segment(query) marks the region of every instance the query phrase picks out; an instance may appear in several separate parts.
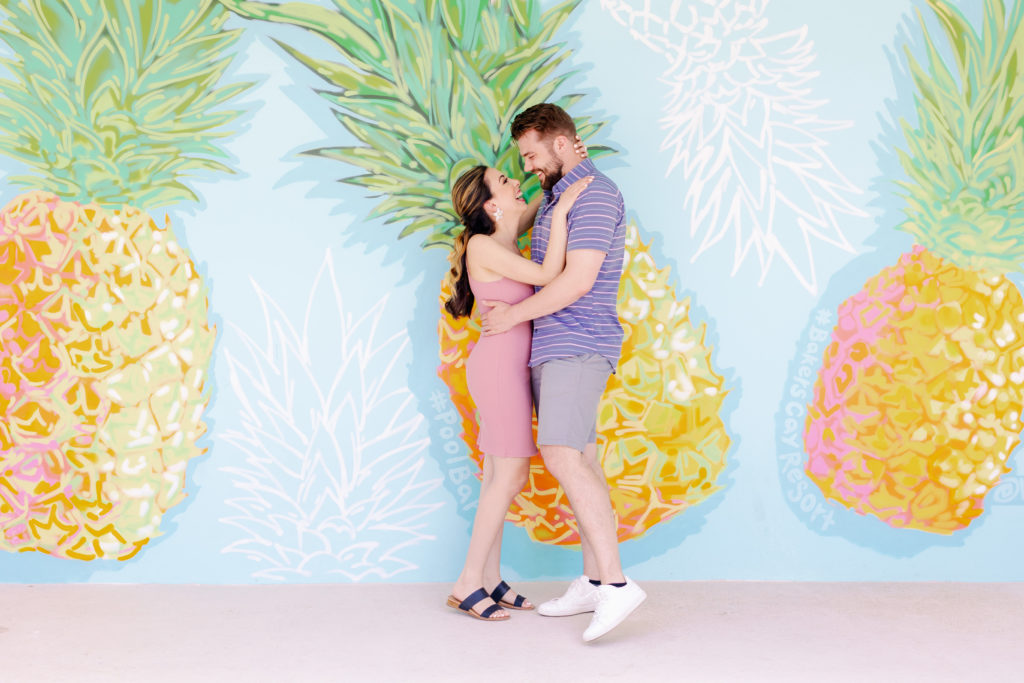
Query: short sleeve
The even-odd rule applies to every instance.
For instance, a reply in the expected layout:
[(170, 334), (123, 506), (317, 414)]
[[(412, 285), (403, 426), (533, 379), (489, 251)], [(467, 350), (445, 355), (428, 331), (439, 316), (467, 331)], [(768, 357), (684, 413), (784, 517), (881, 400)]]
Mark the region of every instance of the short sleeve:
[(579, 196), (568, 215), (569, 228), (567, 246), (567, 251), (579, 249), (591, 249), (609, 253), (615, 231), (621, 220), (621, 204), (618, 193), (612, 191), (606, 186), (594, 183)]

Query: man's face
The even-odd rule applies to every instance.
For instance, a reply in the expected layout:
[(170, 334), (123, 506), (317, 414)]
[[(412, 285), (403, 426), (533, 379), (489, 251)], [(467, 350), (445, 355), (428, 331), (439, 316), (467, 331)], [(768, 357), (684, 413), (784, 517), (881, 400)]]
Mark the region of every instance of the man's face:
[(550, 191), (554, 186), (564, 175), (562, 161), (556, 156), (553, 145), (553, 140), (542, 138), (537, 131), (530, 129), (516, 140), (524, 165), (524, 170), (528, 173), (533, 173), (537, 176), (542, 188)]

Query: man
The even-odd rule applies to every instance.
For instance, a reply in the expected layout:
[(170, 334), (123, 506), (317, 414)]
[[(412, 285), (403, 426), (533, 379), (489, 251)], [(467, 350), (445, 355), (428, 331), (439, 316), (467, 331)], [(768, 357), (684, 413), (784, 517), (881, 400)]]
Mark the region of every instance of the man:
[(623, 198), (615, 184), (574, 151), (575, 125), (566, 112), (556, 105), (545, 103), (528, 108), (514, 119), (511, 131), (524, 162), (525, 172), (536, 174), (546, 195), (533, 228), (530, 258), (542, 263), (547, 246), (553, 209), (563, 190), (579, 178), (595, 176), (569, 212), (566, 264), (563, 272), (532, 296), (512, 307), (502, 302), (484, 301), (494, 309), (482, 317), (483, 334), (498, 334), (523, 321), (535, 320), (530, 364), (538, 419), (538, 445), (546, 466), (565, 491), (579, 524), (585, 575), (576, 579), (562, 597), (546, 602), (537, 609), (544, 616), (564, 616), (591, 611), (595, 613), (583, 637), (586, 642), (602, 636), (623, 621), (647, 597), (642, 589), (623, 575), (618, 550), (616, 523), (604, 474), (596, 455), (596, 411), (607, 380), (617, 363), (623, 336), (616, 309), (624, 250), (625, 228)]

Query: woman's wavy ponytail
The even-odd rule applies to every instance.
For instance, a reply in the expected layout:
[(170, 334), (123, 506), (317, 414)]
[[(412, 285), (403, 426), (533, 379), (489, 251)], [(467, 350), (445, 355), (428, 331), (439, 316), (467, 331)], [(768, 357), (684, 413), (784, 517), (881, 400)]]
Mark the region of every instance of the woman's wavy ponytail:
[(452, 295), (444, 304), (446, 311), (455, 318), (471, 315), (474, 303), (474, 297), (469, 283), (466, 262), (466, 253), (469, 240), (475, 234), (492, 235), (496, 227), (482, 205), (493, 197), (483, 177), (488, 167), (481, 165), (472, 168), (457, 179), (452, 188), (452, 203), (464, 227), (454, 241), (453, 249), (448, 258), (451, 265), (447, 278)]

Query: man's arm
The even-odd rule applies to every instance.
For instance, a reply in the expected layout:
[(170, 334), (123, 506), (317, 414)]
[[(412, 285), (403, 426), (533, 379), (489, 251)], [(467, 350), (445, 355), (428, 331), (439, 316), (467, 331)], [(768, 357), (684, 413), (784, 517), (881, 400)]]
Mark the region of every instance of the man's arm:
[(566, 268), (552, 281), (537, 293), (512, 306), (503, 302), (485, 301), (481, 302), (494, 308), (481, 316), (483, 331), (485, 335), (499, 334), (522, 322), (535, 319), (562, 309), (575, 302), (592, 288), (597, 278), (606, 255), (603, 251), (591, 249), (575, 249), (566, 254)]

